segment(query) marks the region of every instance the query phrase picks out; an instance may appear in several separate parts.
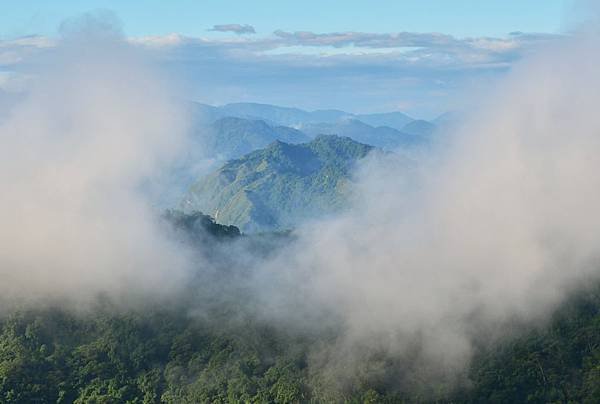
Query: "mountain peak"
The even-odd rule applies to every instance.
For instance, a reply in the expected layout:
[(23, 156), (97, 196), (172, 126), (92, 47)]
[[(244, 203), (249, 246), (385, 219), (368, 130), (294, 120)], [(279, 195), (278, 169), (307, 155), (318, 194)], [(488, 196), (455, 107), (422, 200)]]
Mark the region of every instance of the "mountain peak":
[(332, 213), (343, 208), (347, 197), (352, 170), (356, 162), (364, 157), (375, 148), (355, 141), (350, 138), (332, 135), (322, 135), (305, 144), (291, 144), (278, 140), (272, 142), (266, 148), (255, 151), (235, 160), (231, 160), (218, 170), (196, 182), (185, 197), (182, 207), (186, 212), (203, 211), (218, 218), (220, 223), (235, 225), (245, 232), (250, 232), (287, 229), (295, 227), (305, 220)]

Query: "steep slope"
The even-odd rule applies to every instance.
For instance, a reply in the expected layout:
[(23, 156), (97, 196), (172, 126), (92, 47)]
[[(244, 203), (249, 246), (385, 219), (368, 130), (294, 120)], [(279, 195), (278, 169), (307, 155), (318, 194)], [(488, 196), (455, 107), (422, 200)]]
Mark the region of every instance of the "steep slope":
[(253, 152), (239, 159), (230, 161), (214, 173), (196, 182), (191, 188), (181, 204), (181, 209), (187, 212), (202, 211), (214, 217), (219, 223), (235, 225), (245, 233), (293, 228), (303, 221), (337, 211), (343, 207), (347, 197), (351, 171), (356, 161), (366, 156), (374, 148), (345, 137), (329, 136), (319, 136), (309, 143), (294, 145), (278, 141), (274, 142), (267, 148)]
[(303, 133), (295, 129), (283, 126), (271, 126), (261, 120), (252, 120), (233, 117), (226, 117), (218, 120), (209, 126), (202, 135), (206, 138), (207, 150), (213, 155), (223, 159), (236, 158), (253, 151), (265, 147), (274, 141), (278, 140), (289, 143), (300, 143), (308, 141), (310, 138)]

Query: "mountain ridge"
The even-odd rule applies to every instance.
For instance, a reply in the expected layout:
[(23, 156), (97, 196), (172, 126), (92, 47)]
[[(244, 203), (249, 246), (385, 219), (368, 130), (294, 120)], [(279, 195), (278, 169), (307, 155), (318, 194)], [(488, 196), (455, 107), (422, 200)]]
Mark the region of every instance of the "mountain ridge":
[(253, 151), (265, 147), (274, 141), (281, 140), (290, 143), (302, 143), (311, 140), (308, 136), (296, 129), (284, 126), (276, 126), (270, 125), (262, 120), (254, 120), (227, 116), (219, 119), (212, 123), (209, 127), (202, 129), (207, 149), (211, 153), (223, 159), (227, 159), (236, 158)]
[(377, 148), (354, 141), (350, 138), (328, 135), (321, 135), (307, 143), (294, 145), (279, 141), (275, 141), (265, 148), (250, 153), (240, 158), (227, 162), (219, 169), (194, 183), (180, 204), (180, 208), (185, 212), (201, 211), (214, 217), (219, 223), (238, 226), (244, 233), (291, 229), (302, 222), (335, 212), (343, 208), (347, 199), (354, 164)]
[(372, 126), (387, 126), (399, 130), (408, 123), (416, 119), (400, 111), (368, 114), (357, 114), (335, 109), (321, 109), (309, 111), (300, 108), (280, 106), (269, 104), (245, 102), (231, 103), (218, 106), (194, 102), (192, 109), (196, 113), (211, 121), (227, 116), (265, 121), (276, 125), (295, 126), (308, 123), (334, 123), (343, 119), (356, 119)]

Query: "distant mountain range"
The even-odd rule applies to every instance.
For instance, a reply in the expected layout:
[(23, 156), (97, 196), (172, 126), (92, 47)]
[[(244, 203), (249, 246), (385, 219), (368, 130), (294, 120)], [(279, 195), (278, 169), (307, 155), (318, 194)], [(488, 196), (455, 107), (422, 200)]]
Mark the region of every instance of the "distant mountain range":
[[(424, 126), (413, 126), (409, 128), (410, 133), (385, 126), (374, 127), (356, 119), (346, 119), (331, 123), (314, 123), (304, 124), (298, 127), (303, 132), (312, 137), (323, 134), (330, 135), (336, 135), (349, 137), (356, 141), (384, 149), (391, 150), (401, 147), (406, 147), (424, 144), (433, 130)], [(415, 123), (425, 121), (411, 121), (405, 127), (413, 125)]]
[[(260, 104), (244, 103), (230, 104), (220, 107), (216, 107), (194, 103), (192, 112), (195, 119), (194, 129), (207, 157), (214, 158), (221, 161), (240, 157), (250, 152), (264, 147), (276, 140), (294, 144), (306, 142), (320, 134), (346, 136), (360, 142), (384, 149), (391, 150), (402, 147), (409, 147), (427, 143), (436, 126), (428, 121), (415, 120), (399, 112), (367, 115), (355, 115), (336, 110), (322, 110), (310, 112), (297, 109)], [(393, 126), (385, 126), (388, 122)], [(377, 126), (366, 123), (371, 122)]]
[(216, 107), (192, 102), (192, 113), (197, 140), (203, 155), (211, 160), (213, 170), (199, 178), (186, 178), (187, 188), (192, 184), (179, 208), (187, 213), (200, 212), (210, 215), (219, 223), (236, 226), (246, 233), (291, 229), (305, 221), (335, 212), (342, 208), (347, 200), (352, 169), (356, 162), (374, 149), (388, 150), (409, 149), (429, 144), (436, 127), (433, 123), (421, 120), (415, 120), (400, 112), (360, 115), (334, 110), (305, 111), (300, 109), (253, 103), (239, 103)]
[(375, 127), (384, 126), (400, 130), (408, 123), (415, 120), (402, 112), (395, 112), (371, 114), (354, 114), (339, 110), (325, 110), (307, 111), (302, 109), (255, 103), (234, 103), (216, 107), (199, 103), (193, 103), (192, 108), (193, 112), (207, 121), (212, 122), (224, 117), (235, 117), (256, 120), (262, 120), (273, 125), (296, 127), (304, 124), (321, 123), (335, 123), (341, 120), (354, 119)]
[(357, 142), (347, 137), (331, 136), (318, 136), (310, 142), (296, 145), (279, 141), (275, 141), (266, 148), (252, 152), (241, 158), (230, 161), (213, 173), (199, 180), (192, 186), (179, 207), (186, 213), (200, 211), (210, 215), (219, 223), (238, 226), (245, 233), (288, 229), (296, 227), (301, 222), (338, 211), (345, 206), (348, 195), (352, 169), (357, 161), (363, 158), (375, 148), (371, 146)]

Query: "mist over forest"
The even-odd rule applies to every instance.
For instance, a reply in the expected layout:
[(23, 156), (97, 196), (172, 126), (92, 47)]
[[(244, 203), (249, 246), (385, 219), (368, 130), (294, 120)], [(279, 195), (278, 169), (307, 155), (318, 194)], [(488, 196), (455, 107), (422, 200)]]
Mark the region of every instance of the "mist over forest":
[[(245, 100), (220, 104), (203, 103), (181, 92), (182, 79), (167, 67), (164, 46), (207, 46), (208, 39), (179, 43), (180, 37), (130, 39), (113, 12), (94, 12), (64, 20), (56, 38), (30, 37), (19, 42), (19, 87), (0, 94), (0, 403), (207, 403), (588, 402), (600, 402), (600, 158), (600, 116), (594, 111), (600, 103), (600, 40), (595, 17), (565, 34), (548, 36), (502, 72), (494, 82), (464, 96), (469, 103), (426, 120), (398, 110), (360, 111), (292, 107)], [(347, 46), (365, 46), (359, 32), (324, 34), (274, 32), (288, 46)], [(412, 47), (440, 46), (493, 48), (492, 39), (454, 41), (439, 34), (409, 40), (400, 35), (368, 38), (368, 47), (403, 39)], [(208, 30), (240, 37), (225, 46), (237, 46), (256, 31), (251, 25), (226, 24)], [(261, 50), (266, 39), (255, 39), (251, 45)]]

